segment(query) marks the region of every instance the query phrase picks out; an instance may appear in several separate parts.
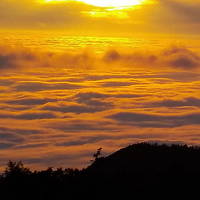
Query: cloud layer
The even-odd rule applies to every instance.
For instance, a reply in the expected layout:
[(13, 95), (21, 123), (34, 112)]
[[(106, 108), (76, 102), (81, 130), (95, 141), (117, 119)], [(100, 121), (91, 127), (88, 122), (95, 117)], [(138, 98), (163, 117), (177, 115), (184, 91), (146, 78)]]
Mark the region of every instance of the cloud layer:
[(0, 153), (1, 159), (0, 166), (4, 165), (9, 159), (20, 160), (35, 168), (43, 168), (50, 165), (56, 166), (81, 167), (86, 165), (97, 148), (103, 147), (105, 154), (134, 142), (144, 141), (177, 142), (192, 144), (199, 144), (200, 105), (199, 90), (200, 85), (199, 54), (197, 50), (180, 46), (173, 46), (161, 49), (153, 49), (146, 51), (139, 49), (133, 49), (113, 48), (101, 53), (97, 53), (93, 50), (79, 50), (75, 52), (44, 52), (15, 47), (1, 47), (0, 56), (0, 70), (2, 75), (0, 79), (0, 141)]
[[(0, 55), (0, 70), (9, 70), (29, 68), (31, 71), (35, 68), (42, 68), (42, 70), (50, 69), (54, 70), (58, 68), (61, 70), (66, 68), (70, 69), (73, 68), (78, 70), (81, 69), (101, 68), (108, 65), (111, 67), (119, 68), (120, 67), (135, 67), (162, 68), (171, 68), (183, 70), (195, 70), (199, 68), (200, 64), (200, 56), (197, 52), (184, 47), (173, 46), (162, 50), (152, 50), (146, 51), (138, 49), (132, 50), (114, 49), (114, 48), (98, 55), (99, 56), (95, 55), (93, 50), (82, 51), (74, 53), (68, 52), (52, 53), (37, 52), (29, 49), (23, 48), (10, 48), (0, 47), (1, 50)], [(68, 83), (64, 82), (57, 85), (44, 82), (32, 81), (20, 81), (22, 82), (14, 89), (23, 91), (24, 90), (28, 90), (32, 91), (43, 90), (50, 89), (48, 90), (61, 89), (77, 89), (81, 87), (81, 86), (75, 83)], [(118, 84), (111, 82), (104, 83), (104, 86), (127, 86), (133, 84), (128, 82), (124, 83), (118, 83)]]

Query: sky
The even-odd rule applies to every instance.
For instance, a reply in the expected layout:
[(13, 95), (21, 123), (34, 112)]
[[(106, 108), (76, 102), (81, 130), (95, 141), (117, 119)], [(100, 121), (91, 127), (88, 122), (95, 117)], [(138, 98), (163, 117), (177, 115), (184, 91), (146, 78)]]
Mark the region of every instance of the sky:
[[(54, 29), (70, 30), (77, 34), (85, 33), (108, 34), (124, 34), (149, 32), (156, 33), (176, 33), (199, 34), (199, 14), (200, 4), (199, 0), (195, 1), (191, 0), (145, 0), (137, 1), (133, 4), (138, 4), (131, 7), (124, 7), (122, 1), (118, 0), (112, 1), (108, 0), (104, 0), (104, 2), (112, 2), (115, 4), (121, 6), (113, 7), (100, 7), (94, 5), (99, 5), (98, 0), (74, 1), (65, 0), (61, 1), (31, 0), (1, 0), (0, 5), (1, 12), (0, 15), (0, 24), (1, 28), (8, 29)], [(106, 3), (102, 5), (112, 6), (112, 4)], [(92, 4), (87, 4), (87, 2), (96, 2)], [(131, 1), (127, 0), (127, 4), (129, 5)]]
[(70, 1), (16, 0), (0, 0), (0, 7), (0, 116), (0, 170), (3, 169), (8, 160), (22, 160), (25, 164), (34, 169), (43, 169), (49, 167), (84, 167), (89, 164), (93, 154), (98, 148), (103, 147), (103, 155), (106, 155), (130, 144), (145, 141), (164, 143), (177, 143), (193, 145), (199, 145), (200, 137), (200, 45), (199, 40), (200, 10), (200, 0), (145, 0), (137, 1), (103, 0)]

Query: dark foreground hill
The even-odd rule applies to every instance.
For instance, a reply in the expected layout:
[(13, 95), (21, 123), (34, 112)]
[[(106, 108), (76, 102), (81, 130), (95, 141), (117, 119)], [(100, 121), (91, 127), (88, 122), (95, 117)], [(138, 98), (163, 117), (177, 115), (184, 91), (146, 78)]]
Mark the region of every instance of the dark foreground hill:
[(200, 191), (200, 147), (189, 147), (185, 145), (170, 145), (172, 146), (142, 143), (132, 145), (118, 151), (107, 157), (97, 158), (90, 166), (83, 170), (67, 169), (58, 169), (54, 170), (50, 168), (44, 171), (31, 171), (23, 166), (22, 163), (9, 162), (7, 169), (0, 179), (0, 194), (3, 199), (25, 199), (44, 200), (53, 199), (57, 200), (66, 199), (113, 199), (117, 198), (124, 199), (140, 199), (143, 197), (159, 197), (159, 199), (172, 199), (178, 195), (179, 197), (184, 196), (190, 199), (195, 193), (198, 200)]

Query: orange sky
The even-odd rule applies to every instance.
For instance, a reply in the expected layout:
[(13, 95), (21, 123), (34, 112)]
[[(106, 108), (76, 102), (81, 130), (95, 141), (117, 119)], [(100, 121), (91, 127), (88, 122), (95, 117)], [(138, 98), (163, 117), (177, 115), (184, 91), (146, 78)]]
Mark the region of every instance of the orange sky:
[[(93, 5), (87, 4), (81, 1), (70, 1), (66, 0), (60, 1), (30, 0), (1, 0), (0, 5), (1, 10), (0, 15), (0, 27), (3, 29), (57, 29), (61, 29), (70, 30), (80, 34), (87, 32), (88, 33), (98, 34), (102, 33), (111, 35), (115, 33), (115, 36), (120, 28), (121, 32), (117, 34), (144, 33), (177, 33), (186, 34), (190, 33), (195, 34), (199, 34), (199, 12), (200, 4), (198, 1), (188, 0), (145, 0), (135, 6), (129, 7), (123, 7), (121, 2), (124, 1), (115, 0), (119, 6), (113, 8), (94, 6), (99, 5), (98, 0), (94, 1)], [(131, 1), (126, 0), (128, 5)], [(90, 2), (90, 0), (86, 0), (86, 2)]]

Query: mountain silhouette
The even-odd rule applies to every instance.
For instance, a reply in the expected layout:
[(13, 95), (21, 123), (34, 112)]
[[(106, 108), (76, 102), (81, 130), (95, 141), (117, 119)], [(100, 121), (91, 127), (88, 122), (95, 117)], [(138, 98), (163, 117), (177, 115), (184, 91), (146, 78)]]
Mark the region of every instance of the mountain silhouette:
[(137, 144), (131, 145), (116, 152), (104, 158), (104, 157), (98, 159), (91, 165), (85, 170), (92, 173), (118, 174), (117, 173), (129, 174), (142, 173), (148, 174), (155, 173), (165, 173), (169, 172), (184, 173), (195, 173), (199, 172), (200, 168), (200, 147), (189, 147), (186, 145), (177, 145), (173, 144), (171, 145), (161, 144), (163, 145), (144, 143)]
[(195, 194), (199, 195), (200, 169), (200, 147), (189, 146), (185, 145), (175, 145), (140, 143), (123, 148), (106, 157), (101, 157), (101, 149), (100, 147), (94, 155), (95, 159), (91, 165), (86, 168), (81, 170), (73, 169), (55, 169), (51, 168), (41, 171), (32, 171), (24, 166), (22, 162), (15, 163), (10, 161), (5, 171), (0, 178), (0, 195), (5, 199), (9, 199), (50, 200), (57, 200), (66, 199), (70, 200), (79, 199), (126, 199), (157, 198), (161, 199), (165, 198), (172, 199), (178, 196), (179, 198), (183, 196), (191, 198)]
[(141, 143), (137, 144), (131, 145), (112, 154), (107, 157), (98, 159), (85, 170), (93, 180), (93, 184), (95, 185), (97, 179), (99, 183), (93, 188), (97, 188), (100, 183), (105, 187), (110, 189), (105, 193), (118, 197), (121, 196), (123, 199), (127, 194), (127, 199), (130, 194), (134, 193), (134, 196), (143, 197), (147, 195), (160, 195), (164, 194), (169, 196), (173, 194), (173, 197), (176, 193), (180, 197), (181, 195), (185, 196), (189, 194), (194, 194), (199, 191), (200, 171), (200, 148), (186, 145), (168, 145), (164, 144), (160, 145), (158, 144)]

